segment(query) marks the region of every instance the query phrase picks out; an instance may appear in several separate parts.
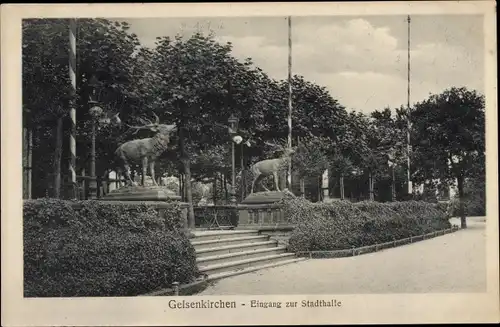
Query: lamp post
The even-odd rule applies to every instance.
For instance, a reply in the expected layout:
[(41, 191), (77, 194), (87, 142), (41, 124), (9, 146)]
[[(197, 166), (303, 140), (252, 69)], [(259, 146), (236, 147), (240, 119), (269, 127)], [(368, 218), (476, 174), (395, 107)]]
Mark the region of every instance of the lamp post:
[(391, 149), (391, 152), (389, 153), (388, 160), (388, 164), (391, 169), (392, 178), (391, 185), (391, 200), (392, 202), (396, 201), (396, 193), (395, 174), (395, 168), (394, 155), (393, 153), (394, 149)]
[(97, 78), (93, 75), (89, 81), (89, 85), (91, 88), (91, 92), (88, 103), (89, 107), (89, 112), (92, 118), (91, 121), (91, 145), (90, 168), (90, 177), (91, 177), (89, 185), (90, 193), (90, 198), (97, 198), (97, 192), (96, 169), (95, 165), (96, 157), (95, 147), (96, 143), (96, 122), (98, 118), (102, 113), (102, 109), (97, 106), (98, 101), (97, 101), (95, 93), (96, 93), (96, 88), (98, 84)]
[(233, 205), (235, 205), (237, 201), (236, 202), (235, 185), (236, 178), (235, 167), (235, 144), (241, 137), (239, 139), (236, 133), (238, 121), (238, 118), (231, 114), (231, 115), (228, 120), (228, 121), (230, 125), (231, 147), (232, 165), (231, 169), (232, 169), (231, 183), (230, 202)]

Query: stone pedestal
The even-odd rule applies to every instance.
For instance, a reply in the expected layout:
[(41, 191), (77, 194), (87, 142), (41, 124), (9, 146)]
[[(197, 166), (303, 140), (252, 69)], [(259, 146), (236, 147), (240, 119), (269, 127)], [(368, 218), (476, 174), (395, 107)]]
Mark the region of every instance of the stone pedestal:
[(292, 229), (293, 227), (287, 220), (279, 203), (287, 194), (287, 190), (283, 192), (260, 192), (251, 194), (238, 205), (239, 220), (237, 229), (256, 229), (260, 231), (271, 230)]
[(174, 192), (170, 190), (165, 187), (159, 186), (126, 186), (112, 191), (105, 195), (101, 200), (106, 201), (112, 200), (117, 201), (180, 201), (181, 197)]
[(272, 204), (276, 203), (283, 199), (286, 195), (292, 194), (288, 191), (270, 191), (268, 192), (259, 192), (253, 193), (247, 196), (241, 203), (243, 205), (253, 205)]

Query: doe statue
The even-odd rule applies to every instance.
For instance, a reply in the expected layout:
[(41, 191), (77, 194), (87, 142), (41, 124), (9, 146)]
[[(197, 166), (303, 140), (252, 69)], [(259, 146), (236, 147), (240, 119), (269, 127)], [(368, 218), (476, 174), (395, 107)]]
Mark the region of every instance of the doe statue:
[(150, 130), (156, 134), (150, 138), (137, 139), (126, 142), (122, 144), (116, 149), (115, 154), (116, 158), (121, 169), (123, 169), (123, 174), (129, 185), (136, 185), (130, 176), (130, 168), (131, 164), (136, 164), (140, 165), (142, 169), (141, 186), (145, 186), (145, 179), (147, 172), (148, 165), (153, 185), (158, 186), (155, 176), (154, 166), (157, 159), (162, 153), (166, 151), (170, 141), (170, 134), (178, 130), (175, 124), (169, 125), (159, 123), (159, 118), (154, 112), (155, 122), (145, 119), (140, 120), (145, 124), (141, 126), (128, 126), (135, 134), (140, 130)]
[[(278, 181), (278, 174), (282, 172), (287, 170), (289, 163), (290, 165), (291, 155), (295, 152), (295, 148), (286, 148), (282, 157), (273, 159), (268, 159), (260, 161), (251, 166), (250, 170), (253, 176), (253, 180), (251, 188), (251, 195), (254, 191), (255, 185), (265, 177), (272, 175), (274, 179), (276, 190), (279, 192), (281, 192)], [(270, 191), (263, 185), (262, 185), (266, 191)]]

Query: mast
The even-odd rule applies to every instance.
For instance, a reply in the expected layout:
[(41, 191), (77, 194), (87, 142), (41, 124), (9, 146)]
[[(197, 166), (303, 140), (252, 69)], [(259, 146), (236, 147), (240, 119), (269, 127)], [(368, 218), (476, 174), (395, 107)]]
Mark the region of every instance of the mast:
[[(288, 18), (288, 85), (289, 89), (288, 100), (288, 147), (290, 151), (292, 147), (292, 48), (291, 25), (291, 15)], [(288, 187), (291, 191), (292, 187), (292, 180), (291, 159), (288, 166)]]
[(70, 130), (70, 137), (69, 141), (70, 147), (70, 159), (69, 168), (73, 192), (72, 197), (77, 199), (76, 178), (76, 90), (76, 28), (77, 24), (75, 19), (70, 19), (69, 24), (69, 75), (71, 83), (70, 119), (71, 123)]
[(411, 20), (410, 15), (407, 16), (408, 40), (408, 44), (407, 53), (408, 57), (407, 66), (407, 121), (407, 174), (408, 190), (408, 194), (412, 193), (411, 168), (410, 164), (411, 146), (410, 132), (411, 126), (411, 122), (410, 118), (411, 114), (410, 101), (410, 46), (410, 26)]

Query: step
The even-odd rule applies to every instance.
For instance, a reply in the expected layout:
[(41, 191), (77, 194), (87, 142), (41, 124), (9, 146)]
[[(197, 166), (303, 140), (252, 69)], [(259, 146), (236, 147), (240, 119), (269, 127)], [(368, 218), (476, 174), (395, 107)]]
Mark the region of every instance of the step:
[(242, 237), (255, 236), (259, 235), (257, 230), (243, 230), (239, 231), (198, 231), (194, 233), (195, 237), (192, 241), (197, 241), (218, 240), (232, 238)]
[(210, 265), (228, 262), (240, 260), (260, 257), (275, 254), (280, 254), (286, 252), (286, 247), (282, 246), (277, 247), (253, 250), (230, 253), (220, 255), (216, 255), (203, 257), (197, 257), (197, 265)]
[(240, 244), (261, 242), (269, 240), (269, 236), (265, 235), (259, 235), (255, 236), (238, 237), (219, 240), (198, 241), (197, 242), (195, 238), (191, 243), (196, 250), (218, 247), (223, 246)]
[(288, 264), (296, 263), (302, 261), (307, 260), (307, 258), (295, 258), (287, 260), (279, 261), (268, 264), (260, 265), (253, 266), (248, 268), (237, 270), (218, 273), (208, 275), (207, 280), (210, 281), (214, 281), (230, 277), (244, 274), (254, 272), (265, 269), (272, 268)]
[(262, 265), (280, 261), (288, 260), (295, 257), (295, 253), (284, 253), (282, 254), (266, 255), (255, 258), (246, 259), (217, 264), (203, 266), (199, 265), (198, 267), (200, 272), (208, 275), (213, 274), (230, 271), (238, 270), (258, 265)]
[(277, 241), (266, 241), (264, 242), (256, 242), (240, 244), (225, 246), (217, 247), (217, 246), (210, 248), (206, 248), (196, 251), (197, 258), (203, 258), (208, 256), (212, 256), (225, 254), (242, 252), (270, 248), (276, 248), (278, 244)]

